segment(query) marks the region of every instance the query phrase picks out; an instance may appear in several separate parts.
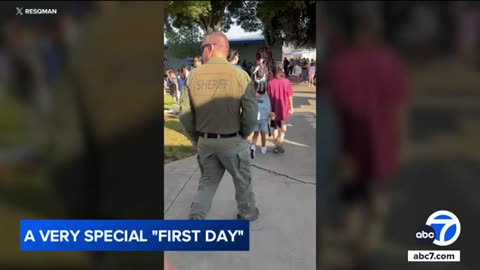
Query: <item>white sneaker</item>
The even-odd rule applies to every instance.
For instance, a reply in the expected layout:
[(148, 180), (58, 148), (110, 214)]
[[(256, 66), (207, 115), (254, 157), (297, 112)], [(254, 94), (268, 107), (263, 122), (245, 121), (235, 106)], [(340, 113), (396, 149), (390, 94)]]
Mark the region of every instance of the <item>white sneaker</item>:
[(261, 147), (261, 152), (264, 156), (267, 152), (267, 147)]
[(250, 147), (250, 155), (253, 160), (255, 158), (256, 146), (252, 144)]

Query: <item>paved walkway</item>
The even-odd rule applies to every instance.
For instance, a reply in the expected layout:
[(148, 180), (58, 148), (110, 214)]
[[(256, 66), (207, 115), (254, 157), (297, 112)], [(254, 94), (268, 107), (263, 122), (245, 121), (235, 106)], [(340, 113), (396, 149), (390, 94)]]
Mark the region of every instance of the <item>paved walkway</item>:
[[(177, 270), (247, 270), (268, 270), (315, 269), (315, 158), (315, 88), (309, 88), (303, 85), (294, 86), (294, 110), (285, 143), (286, 154), (275, 154), (271, 152), (271, 139), (268, 143), (269, 151), (265, 156), (259, 155), (254, 160), (252, 169), (254, 190), (261, 213), (259, 220), (251, 223), (251, 252), (167, 252), (166, 255)], [(184, 219), (188, 218), (190, 204), (196, 191), (200, 174), (195, 156), (165, 165), (165, 219)], [(237, 215), (233, 183), (230, 175), (226, 173), (217, 191), (208, 219), (234, 219)]]

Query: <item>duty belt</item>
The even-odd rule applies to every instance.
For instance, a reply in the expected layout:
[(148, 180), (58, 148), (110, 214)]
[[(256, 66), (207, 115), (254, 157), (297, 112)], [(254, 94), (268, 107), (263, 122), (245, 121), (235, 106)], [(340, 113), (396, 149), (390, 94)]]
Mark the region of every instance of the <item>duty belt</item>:
[(198, 136), (205, 138), (218, 138), (216, 139), (223, 138), (229, 138), (234, 137), (241, 134), (238, 132), (237, 132), (229, 134), (221, 134), (209, 133), (197, 132)]

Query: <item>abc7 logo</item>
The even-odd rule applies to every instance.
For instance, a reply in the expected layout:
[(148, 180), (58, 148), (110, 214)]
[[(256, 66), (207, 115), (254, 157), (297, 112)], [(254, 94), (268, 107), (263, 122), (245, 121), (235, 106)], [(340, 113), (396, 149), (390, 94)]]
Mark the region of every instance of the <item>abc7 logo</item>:
[(419, 228), (415, 235), (418, 241), (423, 243), (430, 244), (432, 243), (438, 246), (447, 246), (453, 244), (458, 238), (460, 234), (461, 226), (459, 221), (457, 217), (452, 213), (448, 211), (442, 210), (434, 213), (428, 218), (426, 224)]
[(427, 244), (433, 243), (433, 242), (435, 239), (436, 235), (434, 229), (430, 226), (426, 225), (422, 225), (416, 233), (416, 235), (415, 235), (417, 240), (422, 243)]

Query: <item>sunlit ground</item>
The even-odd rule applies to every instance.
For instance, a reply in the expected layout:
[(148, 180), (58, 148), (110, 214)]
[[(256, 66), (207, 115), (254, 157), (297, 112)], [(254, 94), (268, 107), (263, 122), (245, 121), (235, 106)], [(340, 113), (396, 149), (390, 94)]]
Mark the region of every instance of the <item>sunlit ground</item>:
[[(194, 155), (197, 152), (193, 149), (189, 140), (184, 134), (184, 130), (179, 121), (178, 116), (174, 115), (165, 115), (164, 120), (165, 120), (164, 133), (164, 157), (165, 163), (167, 163)], [(173, 98), (169, 95), (165, 95), (164, 100), (164, 109), (171, 109), (173, 108), (178, 109), (177, 105), (173, 104)]]

